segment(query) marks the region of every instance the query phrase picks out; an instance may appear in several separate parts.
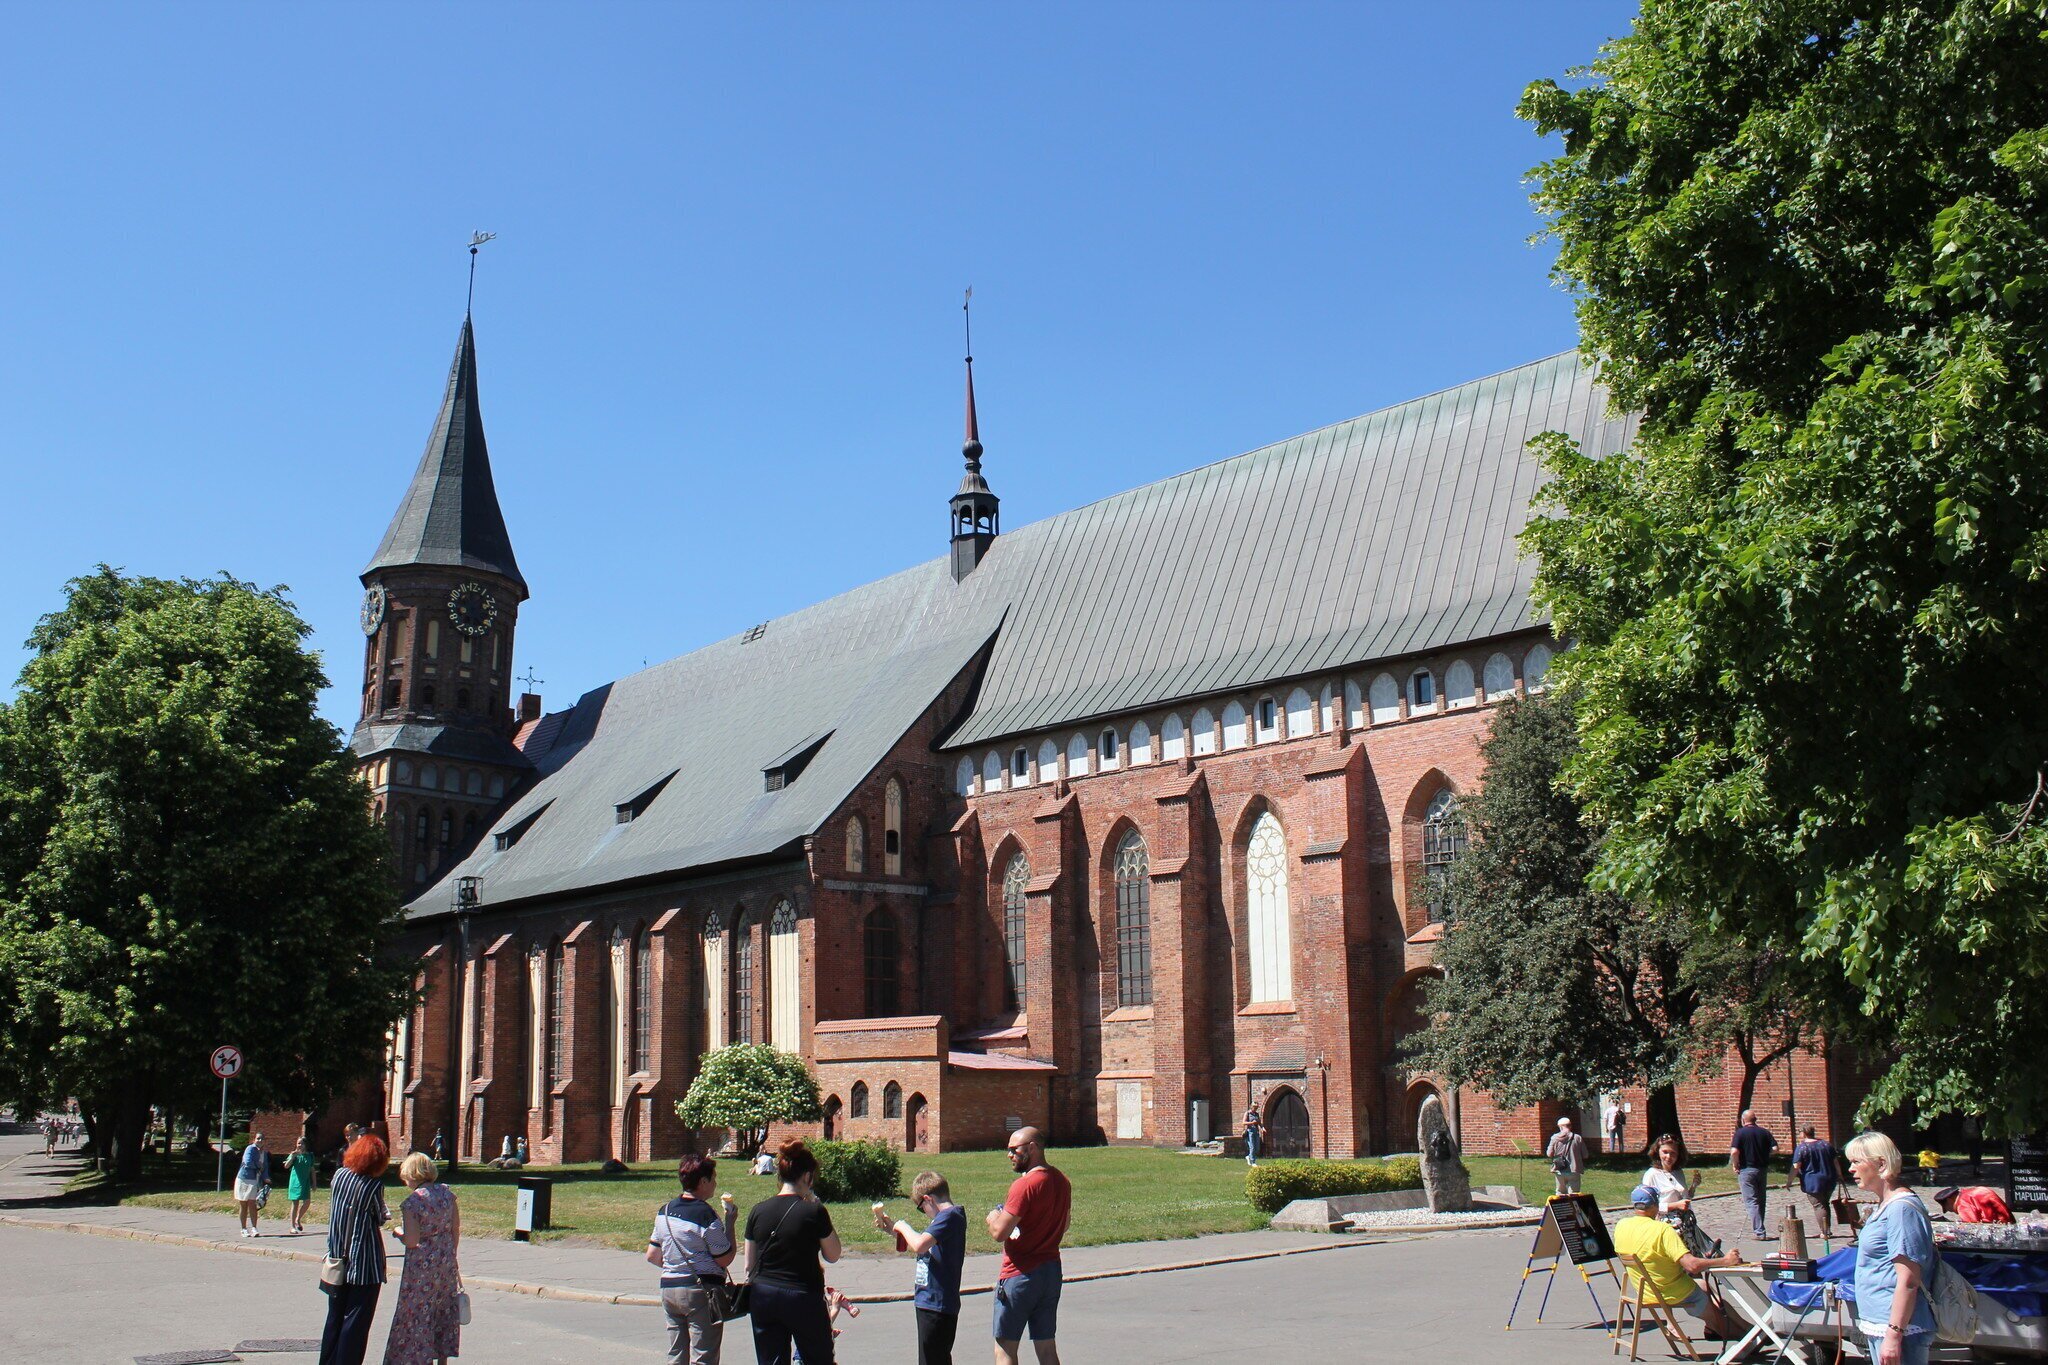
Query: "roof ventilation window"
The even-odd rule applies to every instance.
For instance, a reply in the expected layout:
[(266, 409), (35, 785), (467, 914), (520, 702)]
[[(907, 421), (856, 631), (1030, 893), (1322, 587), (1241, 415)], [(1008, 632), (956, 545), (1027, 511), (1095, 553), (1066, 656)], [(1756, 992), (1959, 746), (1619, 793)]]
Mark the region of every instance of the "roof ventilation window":
[(671, 770), (633, 799), (615, 806), (615, 819), (618, 824), (630, 823), (645, 813), (655, 799), (679, 770)]
[(829, 731), (807, 737), (768, 764), (764, 766), (764, 789), (769, 792), (780, 791), (795, 781), (834, 733)]
[(511, 848), (520, 841), (552, 804), (552, 801), (543, 804), (511, 825), (493, 835), (495, 851), (502, 852)]
[(762, 638), (766, 631), (768, 623), (763, 622), (747, 630), (741, 638), (741, 644), (751, 643)]

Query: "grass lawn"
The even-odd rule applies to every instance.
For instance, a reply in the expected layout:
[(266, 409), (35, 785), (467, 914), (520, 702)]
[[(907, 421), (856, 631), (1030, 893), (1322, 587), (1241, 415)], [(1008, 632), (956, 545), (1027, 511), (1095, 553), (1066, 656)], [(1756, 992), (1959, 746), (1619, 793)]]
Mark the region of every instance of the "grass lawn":
[[(1465, 1156), (1474, 1185), (1518, 1185), (1517, 1166), (1520, 1161), (1519, 1184), (1525, 1203), (1539, 1204), (1556, 1190), (1546, 1159), (1540, 1156), (1523, 1157)], [(1582, 1178), (1581, 1190), (1595, 1196), (1602, 1208), (1624, 1205), (1649, 1164), (1642, 1154), (1608, 1156), (1604, 1154), (1592, 1156)], [(1734, 1192), (1736, 1179), (1725, 1163), (1715, 1164), (1695, 1160), (1686, 1167), (1701, 1174), (1699, 1189), (1701, 1196)], [(1781, 1172), (1773, 1178), (1782, 1181), (1782, 1163), (1775, 1163)]]
[[(1167, 1239), (1264, 1227), (1268, 1220), (1246, 1201), (1243, 1161), (1141, 1148), (1095, 1147), (1053, 1150), (1050, 1159), (1072, 1179), (1076, 1195), (1067, 1246)], [(677, 1190), (673, 1164), (642, 1164), (619, 1176), (602, 1176), (594, 1165), (529, 1168), (528, 1173), (554, 1177), (552, 1228), (542, 1238), (565, 1238), (637, 1251), (644, 1247), (655, 1209)], [(969, 1252), (996, 1251), (981, 1216), (1003, 1197), (1013, 1176), (1003, 1150), (930, 1155), (904, 1162), (902, 1186), (927, 1165), (948, 1177), (955, 1199), (969, 1209)], [(464, 1165), (448, 1178), (461, 1203), (465, 1235), (511, 1236), (515, 1174)], [(158, 1173), (132, 1192), (119, 1194), (120, 1203), (234, 1216), (231, 1195), (214, 1192), (211, 1168), (201, 1178)], [(889, 1239), (873, 1227), (868, 1202), (830, 1205), (835, 1226), (850, 1247), (883, 1250)], [(753, 1177), (740, 1162), (720, 1162), (720, 1187), (733, 1193), (742, 1211), (775, 1192), (773, 1177)], [(286, 1207), (281, 1185), (274, 1187), (265, 1222), (281, 1219)], [(920, 1222), (905, 1197), (889, 1201), (892, 1216)], [(328, 1194), (323, 1188), (315, 1197), (310, 1221), (325, 1221)], [(404, 1194), (393, 1174), (388, 1198), (394, 1208)], [(81, 1184), (83, 1197), (114, 1197)]]

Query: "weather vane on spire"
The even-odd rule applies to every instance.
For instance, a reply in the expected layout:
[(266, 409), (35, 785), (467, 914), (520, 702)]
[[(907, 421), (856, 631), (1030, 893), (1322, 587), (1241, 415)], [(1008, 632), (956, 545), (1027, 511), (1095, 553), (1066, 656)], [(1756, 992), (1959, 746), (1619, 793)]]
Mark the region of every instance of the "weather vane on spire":
[(966, 347), (966, 361), (970, 366), (972, 362), (971, 325), (971, 306), (972, 289), (969, 285), (965, 290), (963, 301), (963, 319), (965, 331)]
[(466, 314), (473, 305), (476, 259), (480, 246), (496, 238), (497, 233), (474, 231), (468, 247), (470, 257), (468, 295), (466, 302)]

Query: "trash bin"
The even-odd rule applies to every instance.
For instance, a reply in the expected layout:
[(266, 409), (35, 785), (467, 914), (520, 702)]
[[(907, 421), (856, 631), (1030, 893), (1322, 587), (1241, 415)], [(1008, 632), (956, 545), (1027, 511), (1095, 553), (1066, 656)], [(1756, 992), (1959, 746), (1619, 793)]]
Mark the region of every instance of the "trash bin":
[(546, 1229), (550, 1225), (552, 1182), (551, 1177), (521, 1176), (517, 1182), (514, 1240), (529, 1241), (533, 1232)]

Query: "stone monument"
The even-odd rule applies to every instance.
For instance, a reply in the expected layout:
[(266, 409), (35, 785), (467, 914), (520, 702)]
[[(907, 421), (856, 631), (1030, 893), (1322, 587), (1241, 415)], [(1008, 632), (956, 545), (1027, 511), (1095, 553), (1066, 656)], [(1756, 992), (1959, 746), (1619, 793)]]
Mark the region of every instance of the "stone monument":
[(1423, 1101), (1418, 1120), (1418, 1136), (1423, 1183), (1429, 1209), (1433, 1212), (1466, 1211), (1472, 1207), (1470, 1173), (1463, 1163), (1446, 1119), (1440, 1098), (1432, 1094)]

